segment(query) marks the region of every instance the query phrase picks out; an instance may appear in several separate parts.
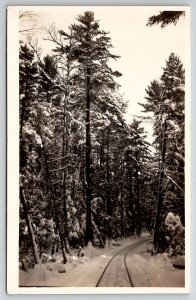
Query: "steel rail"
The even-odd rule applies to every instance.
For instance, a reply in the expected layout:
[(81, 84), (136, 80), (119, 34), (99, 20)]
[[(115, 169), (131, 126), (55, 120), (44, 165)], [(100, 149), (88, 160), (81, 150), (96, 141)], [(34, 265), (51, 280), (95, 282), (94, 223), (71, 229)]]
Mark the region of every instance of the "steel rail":
[(127, 266), (126, 260), (128, 253), (141, 245), (149, 241), (149, 238), (145, 238), (147, 239), (141, 240), (139, 241), (122, 249), (116, 253), (111, 257), (109, 261), (106, 265), (98, 281), (97, 282), (96, 287), (99, 287), (100, 284), (102, 279), (105, 274), (107, 269), (116, 256), (117, 256), (121, 253), (125, 251), (126, 251), (124, 255), (124, 259), (125, 269), (127, 273), (129, 281), (130, 281), (131, 287), (134, 287), (132, 278)]

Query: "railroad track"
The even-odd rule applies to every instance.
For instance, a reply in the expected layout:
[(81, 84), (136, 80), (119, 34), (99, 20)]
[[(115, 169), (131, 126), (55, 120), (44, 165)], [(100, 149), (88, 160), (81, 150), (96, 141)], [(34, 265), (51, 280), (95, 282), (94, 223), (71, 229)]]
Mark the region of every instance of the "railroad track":
[[(105, 287), (109, 286), (118, 287), (125, 286), (134, 287), (133, 280), (126, 262), (127, 257), (130, 251), (131, 251), (145, 243), (150, 241), (150, 237), (145, 239), (141, 240), (119, 251), (114, 255), (111, 258), (105, 267), (96, 285), (96, 287)], [(114, 275), (114, 269), (116, 269), (116, 273)], [(112, 264), (116, 266), (114, 268)], [(112, 271), (113, 268), (113, 273)]]

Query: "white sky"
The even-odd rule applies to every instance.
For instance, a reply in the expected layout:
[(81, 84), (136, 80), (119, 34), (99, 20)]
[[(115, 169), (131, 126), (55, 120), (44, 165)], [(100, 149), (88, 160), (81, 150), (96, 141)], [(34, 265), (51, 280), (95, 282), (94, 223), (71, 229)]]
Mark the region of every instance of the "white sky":
[[(158, 13), (162, 9), (158, 7), (146, 7), (116, 6), (105, 7), (91, 6), (57, 7), (32, 7), (27, 9), (39, 11), (41, 14), (41, 24), (48, 26), (54, 23), (58, 29), (66, 30), (70, 24), (76, 22), (75, 18), (80, 14), (87, 10), (94, 11), (96, 20), (100, 20), (100, 28), (109, 32), (114, 49), (112, 51), (113, 53), (121, 56), (118, 60), (112, 63), (113, 69), (120, 71), (123, 75), (119, 80), (121, 87), (120, 91), (124, 94), (124, 99), (129, 101), (127, 114), (126, 118), (129, 123), (132, 119), (132, 115), (141, 115), (141, 107), (136, 103), (144, 101), (145, 93), (145, 89), (153, 79), (159, 79), (163, 71), (161, 68), (165, 66), (165, 61), (169, 56), (171, 52), (175, 52), (180, 58), (183, 63), (185, 62), (186, 49), (185, 48), (185, 39), (186, 29), (184, 17), (180, 18), (176, 26), (172, 24), (162, 29), (157, 25), (150, 27), (145, 26), (149, 17)], [(50, 47), (48, 43), (39, 41), (42, 47), (46, 49)], [(144, 124), (146, 130), (151, 132), (151, 128), (148, 124)]]

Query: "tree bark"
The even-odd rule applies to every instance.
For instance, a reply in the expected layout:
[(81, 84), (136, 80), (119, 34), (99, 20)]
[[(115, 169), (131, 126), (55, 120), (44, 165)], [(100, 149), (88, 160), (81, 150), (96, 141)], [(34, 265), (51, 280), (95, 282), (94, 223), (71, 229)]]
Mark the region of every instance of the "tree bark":
[(91, 163), (91, 134), (90, 113), (91, 102), (90, 95), (90, 70), (87, 66), (86, 75), (86, 229), (85, 244), (87, 245), (89, 241), (93, 240), (92, 224), (91, 215), (91, 197), (92, 189), (91, 191), (92, 186), (91, 185), (91, 170), (92, 172)]
[(112, 214), (111, 198), (110, 187), (110, 160), (109, 156), (110, 146), (110, 129), (108, 125), (107, 132), (107, 177), (106, 175), (107, 179), (107, 215), (109, 216), (108, 221), (107, 228), (108, 226), (108, 240), (110, 240), (111, 236), (110, 222), (110, 218)]
[(133, 197), (133, 193), (132, 178), (132, 173), (131, 166), (129, 166), (129, 180), (130, 196), (130, 202), (129, 200), (130, 205), (131, 217), (131, 235), (134, 235), (135, 229), (135, 213), (134, 208)]
[[(63, 124), (63, 133), (62, 152), (62, 158), (61, 160), (62, 168), (64, 164), (64, 157), (67, 156), (68, 152), (68, 126), (67, 103), (66, 96), (65, 94), (64, 105)], [(67, 238), (68, 234), (67, 225), (67, 209), (66, 205), (67, 200), (66, 191), (66, 187), (67, 171), (64, 167), (62, 171), (62, 190), (63, 206), (64, 224), (64, 239)], [(66, 244), (66, 241), (65, 242)]]
[(121, 220), (121, 238), (125, 237), (124, 236), (124, 210), (123, 195), (122, 196), (123, 192), (123, 144), (122, 147), (121, 154), (120, 171), (120, 204)]
[(163, 188), (164, 170), (165, 157), (166, 149), (166, 134), (167, 124), (165, 119), (164, 126), (163, 135), (162, 148), (161, 159), (159, 177), (158, 189), (157, 204), (157, 209), (155, 223), (154, 229), (154, 233), (153, 242), (155, 246), (155, 248), (157, 248), (159, 239), (159, 231), (161, 220), (161, 213), (163, 198)]
[(136, 185), (137, 199), (136, 203), (137, 207), (137, 235), (139, 235), (140, 237), (141, 233), (141, 216), (140, 201), (140, 193), (139, 178), (138, 169), (137, 167), (136, 174)]

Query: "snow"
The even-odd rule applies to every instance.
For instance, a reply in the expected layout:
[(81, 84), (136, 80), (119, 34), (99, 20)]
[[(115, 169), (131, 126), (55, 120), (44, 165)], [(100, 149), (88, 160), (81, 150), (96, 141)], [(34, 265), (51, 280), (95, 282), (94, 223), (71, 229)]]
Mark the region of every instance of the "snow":
[(180, 128), (178, 124), (177, 124), (172, 120), (168, 120), (168, 124), (172, 126), (174, 131), (176, 132), (180, 131)]
[(173, 111), (174, 110), (176, 109), (176, 104), (175, 103), (171, 103), (171, 107)]
[(176, 91), (186, 92), (185, 91), (185, 86), (184, 85), (180, 85), (177, 87), (173, 88), (174, 93)]
[(46, 109), (41, 112), (47, 117), (51, 116), (50, 115), (50, 114)]
[(167, 113), (163, 113), (161, 121), (161, 124), (163, 124), (167, 118), (168, 114), (167, 116)]
[(180, 78), (176, 76), (170, 76), (172, 75), (168, 76), (168, 79), (171, 79), (177, 82), (181, 82), (181, 78)]
[[(37, 265), (35, 269), (30, 270), (27, 272), (20, 270), (20, 286), (34, 286), (83, 287), (95, 287), (104, 269), (112, 256), (120, 250), (146, 237), (146, 236), (134, 239), (130, 238), (125, 239), (116, 243), (110, 243), (110, 246), (103, 249), (93, 247), (91, 243), (82, 250), (83, 256), (78, 258), (78, 250), (71, 250), (71, 253), (68, 257), (68, 261), (66, 265), (61, 264), (59, 258), (56, 263), (50, 263), (39, 265)], [(184, 270), (176, 269), (172, 266), (172, 261), (165, 255), (159, 255), (151, 256), (151, 254), (147, 252), (147, 243), (135, 249), (127, 258), (128, 267), (130, 271), (134, 285), (138, 287), (184, 287)], [(117, 271), (111, 268), (110, 272), (114, 278)], [(60, 273), (60, 267), (64, 267), (63, 271), (67, 273)], [(122, 278), (125, 276), (122, 273)]]
[(172, 260), (168, 258), (168, 257), (165, 253), (152, 256), (151, 254), (146, 252), (146, 245), (143, 245), (138, 248), (136, 253), (134, 253), (127, 258), (128, 263), (130, 271), (133, 277), (133, 283), (135, 287), (185, 287), (185, 275), (184, 270), (174, 268)]
[(170, 99), (166, 99), (165, 101), (164, 99), (164, 103), (167, 105), (170, 104), (171, 100)]

